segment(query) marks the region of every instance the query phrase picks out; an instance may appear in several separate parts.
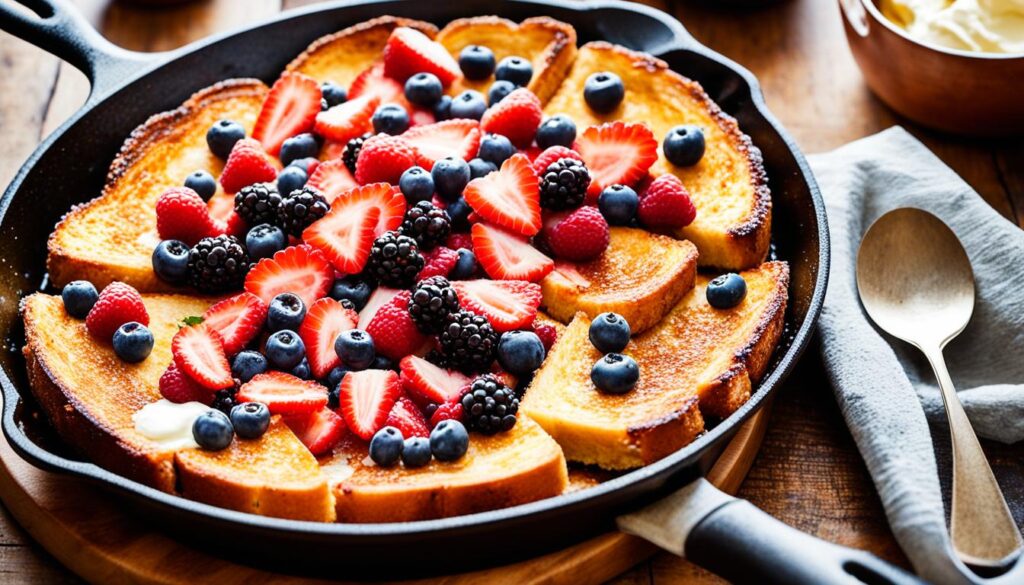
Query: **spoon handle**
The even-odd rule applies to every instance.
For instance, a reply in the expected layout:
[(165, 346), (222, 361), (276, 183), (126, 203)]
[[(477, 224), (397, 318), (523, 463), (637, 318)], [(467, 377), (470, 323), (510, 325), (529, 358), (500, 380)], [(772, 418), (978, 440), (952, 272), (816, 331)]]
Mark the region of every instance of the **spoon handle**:
[(1021, 536), (970, 422), (958, 397), (946, 366), (941, 346), (921, 347), (933, 369), (941, 391), (951, 433), (953, 473), (950, 531), (953, 547), (965, 563), (985, 567), (1002, 566), (1016, 556), (1022, 544)]

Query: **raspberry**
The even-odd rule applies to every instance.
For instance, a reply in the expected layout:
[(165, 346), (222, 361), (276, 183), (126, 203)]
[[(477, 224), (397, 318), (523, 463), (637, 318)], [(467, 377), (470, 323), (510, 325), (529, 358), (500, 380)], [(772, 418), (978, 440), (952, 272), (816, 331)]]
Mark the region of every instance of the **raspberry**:
[(121, 325), (133, 321), (145, 325), (149, 325), (149, 316), (138, 290), (122, 282), (112, 282), (101, 291), (97, 300), (86, 317), (86, 328), (93, 337), (110, 342), (114, 334)]
[(377, 135), (366, 140), (360, 149), (356, 164), (356, 181), (362, 185), (380, 182), (385, 182), (397, 185), (402, 173), (416, 164), (416, 160), (418, 155), (416, 149), (404, 139), (398, 136), (382, 135)]
[(430, 431), (422, 413), (419, 409), (410, 399), (403, 397), (396, 401), (385, 422), (385, 426), (393, 426), (399, 430), (404, 438), (417, 437), (428, 437)]
[(214, 396), (212, 392), (203, 387), (181, 372), (173, 360), (159, 379), (159, 389), (162, 396), (171, 402), (182, 403), (194, 401), (206, 404), (210, 404)]
[(379, 309), (366, 327), (366, 331), (373, 339), (375, 348), (378, 353), (396, 361), (414, 353), (423, 346), (428, 338), (419, 331), (408, 311), (410, 291), (402, 291)]
[(455, 420), (462, 421), (464, 412), (463, 405), (459, 402), (447, 403), (439, 405), (430, 416), (429, 425), (432, 429), (444, 420)]
[(156, 201), (157, 230), (161, 240), (180, 240), (191, 246), (203, 238), (213, 235), (219, 229), (210, 215), (208, 206), (196, 192), (189, 188), (183, 187), (174, 187), (165, 191)]
[(532, 92), (525, 88), (518, 88), (498, 103), (486, 111), (481, 121), (482, 129), (487, 132), (499, 134), (506, 136), (519, 148), (524, 148), (530, 145), (542, 120), (542, 113), (540, 100)]
[(456, 251), (462, 248), (472, 250), (473, 248), (472, 238), (470, 234), (466, 233), (454, 233), (449, 236), (445, 246)]
[(536, 158), (532, 160), (532, 165), (539, 178), (543, 175), (550, 165), (560, 160), (568, 158), (583, 162), (582, 157), (575, 151), (563, 146), (556, 145), (548, 148), (539, 154)]
[(607, 222), (597, 209), (586, 205), (574, 211), (560, 220), (557, 220), (546, 234), (546, 240), (552, 251), (557, 257), (574, 262), (582, 262), (592, 260), (601, 255), (607, 247), (610, 239), (609, 228)]
[(438, 276), (447, 277), (455, 266), (458, 261), (459, 257), (458, 253), (450, 248), (439, 246), (430, 251), (421, 253), (426, 264), (416, 277), (421, 281), (432, 276)]
[(692, 223), (696, 216), (696, 210), (686, 189), (678, 178), (670, 174), (660, 176), (652, 181), (640, 202), (638, 213), (639, 220), (646, 228), (674, 230), (684, 227)]
[(539, 323), (535, 322), (533, 326), (534, 333), (539, 337), (544, 347), (546, 352), (550, 351), (552, 347), (557, 340), (557, 330), (554, 325), (547, 323)]
[(221, 184), (227, 193), (236, 193), (244, 187), (255, 183), (276, 181), (277, 171), (268, 158), (259, 142), (252, 139), (242, 139), (237, 142), (228, 157), (220, 177)]

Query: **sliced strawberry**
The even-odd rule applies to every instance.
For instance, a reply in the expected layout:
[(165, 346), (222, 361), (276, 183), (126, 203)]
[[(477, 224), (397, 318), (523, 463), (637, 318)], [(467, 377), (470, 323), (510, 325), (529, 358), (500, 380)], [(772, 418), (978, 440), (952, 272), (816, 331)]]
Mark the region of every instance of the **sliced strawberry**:
[(331, 210), (325, 216), (308, 227), (303, 233), (303, 241), (321, 250), (338, 270), (346, 274), (359, 273), (365, 265), (374, 239), (385, 232), (397, 229), (403, 219), (406, 205), (404, 197), (387, 183), (374, 183), (355, 188), (340, 195), (331, 205)]
[(409, 111), (410, 121), (410, 128), (429, 125), (437, 122), (437, 121), (432, 110), (425, 108), (413, 106)]
[(261, 142), (267, 152), (276, 156), (285, 140), (293, 136), (313, 130), (315, 120), (321, 109), (321, 93), (319, 85), (313, 78), (299, 73), (285, 72), (273, 85), (263, 104), (252, 133), (253, 138)]
[(436, 75), (445, 87), (449, 86), (453, 81), (461, 77), (461, 68), (444, 46), (428, 37), (418, 30), (406, 27), (395, 28), (385, 46), (383, 56), (384, 72), (387, 76), (402, 82), (416, 73), (427, 72)]
[(596, 184), (600, 189), (615, 184), (634, 185), (647, 174), (648, 169), (657, 161), (657, 143), (650, 129), (645, 124), (616, 121), (596, 126), (587, 127), (578, 138), (575, 147), (587, 166), (592, 178), (592, 185)]
[(465, 388), (471, 383), (472, 379), (457, 371), (444, 369), (422, 358), (415, 356), (407, 356), (401, 360), (399, 365), (401, 372), (400, 378), (405, 390), (411, 397), (422, 405), (454, 402), (460, 399)]
[(385, 426), (391, 426), (397, 428), (402, 434), (403, 438), (420, 437), (429, 437), (430, 431), (427, 422), (419, 408), (408, 398), (403, 397), (398, 399), (395, 403), (385, 422)]
[(451, 283), (459, 298), (461, 307), (472, 312), (487, 317), (495, 330), (501, 332), (524, 328), (530, 325), (535, 318), (542, 298), (540, 285), (519, 280), (481, 280), (455, 281)]
[(307, 307), (326, 295), (335, 278), (334, 270), (327, 258), (318, 250), (307, 245), (290, 246), (276, 253), (273, 257), (260, 260), (249, 272), (245, 278), (244, 289), (260, 298), (268, 305), (275, 296), (284, 292), (291, 292), (299, 296)]
[(424, 267), (417, 276), (417, 280), (420, 281), (433, 276), (442, 276), (447, 277), (457, 263), (459, 256), (457, 252), (449, 248), (442, 246), (437, 246), (433, 250), (422, 252), (425, 263)]
[(329, 140), (343, 145), (352, 139), (372, 129), (371, 119), (374, 112), (381, 102), (379, 97), (375, 95), (369, 95), (358, 97), (352, 97), (347, 101), (317, 114), (315, 118), (315, 132)]
[(277, 371), (271, 371), (254, 376), (249, 382), (242, 385), (235, 396), (238, 402), (260, 402), (266, 404), (272, 414), (291, 415), (311, 414), (325, 407), (328, 400), (327, 388), (314, 381), (303, 380), (293, 375)]
[(338, 444), (345, 435), (346, 431), (344, 420), (339, 414), (326, 407), (304, 416), (296, 415), (285, 417), (285, 422), (315, 457), (325, 454)]
[(233, 378), (220, 334), (204, 323), (181, 327), (172, 340), (172, 354), (175, 362), (180, 370), (203, 387), (213, 390), (228, 388), (233, 385)]
[(462, 404), (458, 402), (448, 403), (440, 404), (431, 416), (429, 422), (430, 428), (434, 428), (441, 422), (445, 420), (457, 420), (461, 421), (463, 418), (463, 408)]
[(358, 75), (352, 83), (349, 90), (349, 101), (356, 98), (369, 97), (377, 98), (377, 104), (394, 103), (400, 105), (409, 112), (411, 105), (404, 96), (404, 83), (385, 75), (383, 62), (379, 61)]
[(430, 338), (421, 333), (412, 319), (408, 310), (410, 291), (402, 290), (378, 310), (368, 324), (366, 330), (373, 340), (377, 353), (397, 361), (408, 355), (418, 352), (428, 343)]
[[(347, 143), (326, 139), (320, 151), (319, 157), (320, 161), (329, 161), (341, 158)], [(315, 164), (311, 164), (308, 172), (314, 174), (315, 174), (316, 166)]]
[(554, 262), (531, 245), (526, 239), (497, 227), (482, 223), (473, 224), (471, 229), (474, 251), (480, 264), (488, 275), (495, 279), (524, 280), (532, 282), (538, 282), (553, 269)]
[(209, 327), (220, 334), (225, 352), (229, 356), (236, 354), (246, 347), (262, 330), (268, 309), (267, 305), (258, 296), (244, 292), (223, 300), (210, 307), (203, 315), (204, 323)]
[(540, 229), (542, 224), (539, 200), (538, 179), (525, 155), (516, 154), (505, 161), (501, 166), (500, 170), (470, 181), (463, 193), (466, 201), (477, 215), (487, 221), (526, 236), (535, 235)]
[(339, 159), (329, 160), (318, 165), (313, 173), (309, 178), (306, 185), (317, 189), (322, 193), (329, 203), (333, 202), (338, 196), (359, 186), (343, 160)]
[(370, 440), (377, 431), (384, 426), (390, 412), (401, 393), (401, 385), (397, 374), (390, 370), (364, 370), (348, 373), (341, 382), (339, 396), (339, 411), (348, 429), (364, 440)]
[(475, 157), (478, 149), (481, 137), (480, 125), (476, 120), (464, 119), (454, 119), (411, 128), (401, 135), (418, 150), (417, 164), (426, 169), (431, 170), (436, 161), (446, 157), (451, 156), (468, 161)]
[(358, 321), (358, 315), (351, 309), (346, 309), (336, 300), (329, 298), (322, 298), (310, 306), (298, 332), (305, 346), (307, 356), (312, 372), (316, 378), (324, 378), (335, 367), (342, 363), (334, 348), (334, 343), (338, 335), (343, 331), (355, 328)]
[(380, 308), (390, 303), (395, 296), (401, 291), (397, 289), (393, 289), (385, 287), (377, 287), (371, 294), (366, 304), (359, 313), (358, 328), (365, 330)]

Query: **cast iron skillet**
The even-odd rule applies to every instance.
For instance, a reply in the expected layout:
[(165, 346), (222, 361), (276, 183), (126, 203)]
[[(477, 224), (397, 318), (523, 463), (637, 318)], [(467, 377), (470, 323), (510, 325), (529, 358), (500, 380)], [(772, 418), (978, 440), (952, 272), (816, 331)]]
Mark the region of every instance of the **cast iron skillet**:
[[(232, 33), (215, 36), (168, 54), (147, 55), (125, 51), (109, 44), (61, 0), (17, 0), (35, 13), (0, 3), (0, 27), (59, 56), (86, 72), (92, 82), (92, 94), (84, 107), (42, 143), (18, 173), (0, 201), (0, 323), (6, 338), (0, 361), (4, 397), (3, 430), (18, 454), (39, 467), (87, 478), (111, 490), (144, 513), (154, 526), (168, 529), (197, 547), (280, 571), (383, 578), (460, 571), (502, 563), (558, 548), (614, 528), (616, 517), (650, 503), (689, 483), (687, 527), (680, 536), (690, 558), (731, 579), (796, 583), (851, 582), (854, 574), (871, 582), (903, 582), (912, 578), (871, 556), (806, 537), (746, 504), (722, 496), (701, 478), (741, 423), (756, 411), (792, 369), (809, 340), (824, 297), (828, 267), (828, 238), (823, 204), (803, 156), (765, 106), (756, 80), (749, 72), (697, 43), (678, 22), (661, 12), (639, 5), (611, 1), (576, 3), (559, 0), (347, 1), (286, 12), (271, 20)], [(773, 195), (775, 256), (790, 263), (793, 281), (785, 334), (771, 370), (747, 404), (688, 446), (663, 460), (590, 489), (517, 507), (455, 518), (396, 524), (325, 524), (268, 518), (221, 509), (163, 493), (111, 473), (76, 457), (34, 413), (20, 350), (24, 338), (17, 300), (46, 284), (44, 244), (56, 221), (74, 204), (87, 200), (100, 191), (108, 165), (128, 133), (152, 114), (176, 107), (196, 90), (230, 77), (256, 77), (271, 83), (291, 58), (317, 37), (385, 13), (423, 19), (441, 26), (454, 18), (492, 13), (515, 20), (545, 14), (575, 25), (581, 43), (601, 39), (658, 55), (677, 71), (700, 81), (714, 100), (737, 119), (763, 153)]]

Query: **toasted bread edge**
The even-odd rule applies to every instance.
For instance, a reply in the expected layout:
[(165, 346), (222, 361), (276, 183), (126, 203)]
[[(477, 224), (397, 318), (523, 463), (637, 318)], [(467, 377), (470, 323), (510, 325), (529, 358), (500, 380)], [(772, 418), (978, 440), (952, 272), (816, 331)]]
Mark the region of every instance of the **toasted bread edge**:
[(437, 27), (430, 23), (418, 20), (388, 15), (384, 15), (345, 28), (337, 32), (322, 36), (315, 40), (301, 53), (297, 56), (285, 67), (285, 71), (290, 72), (300, 70), (316, 55), (331, 45), (348, 42), (352, 37), (366, 33), (380, 27), (392, 29), (399, 27), (409, 27), (420, 31), (430, 38), (434, 38), (438, 32)]

